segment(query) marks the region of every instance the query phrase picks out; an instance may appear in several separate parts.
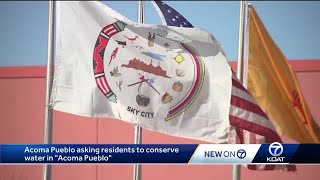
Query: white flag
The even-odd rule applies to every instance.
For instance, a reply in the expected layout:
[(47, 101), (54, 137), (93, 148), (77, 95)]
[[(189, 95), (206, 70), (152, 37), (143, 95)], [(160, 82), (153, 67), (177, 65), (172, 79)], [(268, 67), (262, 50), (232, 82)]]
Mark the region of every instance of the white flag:
[[(271, 140), (280, 140), (270, 121), (244, 109), (247, 104), (252, 105), (253, 100), (249, 94), (244, 93), (246, 98), (240, 99), (239, 97), (231, 102), (240, 106), (230, 105), (231, 97), (242, 92), (240, 85), (238, 90), (233, 93), (232, 84), (237, 82), (225, 57), (221, 51), (222, 49), (207, 31), (195, 28), (172, 27), (140, 24), (132, 22), (99, 2), (59, 2), (57, 4), (57, 28), (56, 67), (51, 102), (54, 109), (60, 111), (88, 117), (106, 117), (117, 118), (130, 123), (135, 123), (144, 128), (176, 136), (184, 137), (218, 143), (227, 143), (231, 126), (228, 118), (232, 117), (232, 124), (244, 129), (253, 128), (254, 132), (263, 136), (269, 136)], [(256, 132), (262, 128), (267, 129), (267, 131)], [(242, 103), (244, 101), (252, 101), (248, 103)]]

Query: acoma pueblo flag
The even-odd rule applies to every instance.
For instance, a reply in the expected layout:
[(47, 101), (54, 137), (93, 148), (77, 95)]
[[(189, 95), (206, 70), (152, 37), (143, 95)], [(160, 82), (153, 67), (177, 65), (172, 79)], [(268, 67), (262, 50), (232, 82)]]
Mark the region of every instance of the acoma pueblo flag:
[[(211, 34), (204, 30), (196, 28), (170, 27), (134, 23), (99, 2), (59, 2), (57, 2), (57, 38), (55, 74), (51, 102), (52, 107), (56, 110), (87, 117), (103, 117), (116, 118), (126, 122), (137, 124), (141, 127), (166, 134), (217, 143), (228, 143), (229, 133), (232, 125), (257, 134), (266, 140), (264, 142), (281, 141), (272, 124), (257, 106), (251, 95), (244, 91), (240, 83), (237, 89), (232, 90), (232, 82), (238, 82), (222, 52), (221, 48)], [(235, 97), (231, 105), (231, 97), (240, 93), (245, 94), (243, 99)]]

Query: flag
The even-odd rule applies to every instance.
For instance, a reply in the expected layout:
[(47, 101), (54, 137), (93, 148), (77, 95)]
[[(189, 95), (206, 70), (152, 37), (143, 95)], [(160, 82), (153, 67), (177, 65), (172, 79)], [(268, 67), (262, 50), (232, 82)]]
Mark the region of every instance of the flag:
[(225, 57), (222, 53), (219, 45), (212, 40), (212, 35), (206, 31), (196, 28), (173, 27), (142, 24), (132, 22), (101, 3), (89, 1), (69, 2), (58, 1), (57, 6), (57, 36), (55, 73), (50, 105), (56, 110), (86, 117), (95, 117), (116, 118), (129, 123), (136, 124), (147, 129), (174, 136), (183, 137), (215, 143), (228, 143), (230, 129), (235, 126), (256, 134), (267, 142), (281, 141), (272, 124), (255, 103), (251, 95), (245, 91), (233, 73)]
[[(229, 136), (229, 143), (244, 143), (248, 144), (259, 143), (271, 143), (274, 141), (281, 141), (277, 134), (275, 132), (265, 128), (265, 124), (259, 122), (267, 122), (271, 124), (269, 121), (268, 116), (264, 113), (255, 100), (247, 90), (241, 83), (237, 78), (235, 74), (232, 72), (231, 89), (231, 96), (229, 116), (230, 125), (232, 125), (230, 132), (237, 131)], [(161, 18), (164, 25), (177, 26), (177, 27), (181, 25), (181, 22), (177, 21), (171, 21), (172, 17), (184, 17), (171, 7), (165, 3), (160, 1), (154, 1), (153, 4), (158, 13)], [(278, 168), (282, 169), (284, 167), (265, 165), (248, 165), (247, 167), (254, 170), (257, 169), (269, 170), (278, 169)], [(295, 166), (289, 166), (288, 169), (290, 171), (296, 171)], [(184, 27), (194, 27), (189, 23), (184, 25)], [(210, 36), (215, 43), (219, 44), (213, 36)], [(266, 139), (264, 138), (274, 136), (274, 138), (270, 139)], [(235, 140), (236, 135), (239, 139)], [(183, 21), (188, 21), (183, 18)], [(224, 53), (221, 47), (220, 50)]]
[(152, 3), (158, 14), (159, 15), (163, 25), (171, 26), (186, 27), (193, 27), (192, 24), (179, 13), (174, 9), (165, 3), (161, 1), (152, 1)]
[[(159, 0), (155, 1), (151, 1), (153, 6), (157, 12), (161, 20), (162, 25), (170, 26), (183, 27), (189, 28), (193, 28), (193, 25), (186, 19), (177, 11), (176, 10), (165, 3)], [(218, 45), (219, 49), (219, 50), (225, 57), (226, 55), (222, 46), (214, 37), (211, 33), (210, 36), (210, 37), (214, 43)]]
[(249, 47), (248, 70), (248, 89), (255, 98), (260, 106), (267, 114), (274, 123), (278, 132), (285, 136), (295, 140), (301, 143), (319, 143), (320, 137), (320, 132), (319, 127), (312, 117), (302, 94), (295, 74), (289, 65), (286, 58), (276, 44), (271, 38), (255, 10), (252, 6), (249, 6)]

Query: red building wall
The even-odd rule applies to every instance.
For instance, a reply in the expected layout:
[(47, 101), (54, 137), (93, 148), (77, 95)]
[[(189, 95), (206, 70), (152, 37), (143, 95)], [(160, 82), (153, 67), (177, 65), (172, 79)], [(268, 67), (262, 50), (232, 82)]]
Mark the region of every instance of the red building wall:
[[(0, 144), (39, 143), (43, 143), (44, 110), (45, 98), (45, 67), (0, 67)], [(133, 134), (134, 130), (132, 125), (113, 119), (85, 118), (55, 111), (53, 125), (53, 143), (77, 143), (108, 144), (112, 143), (119, 144), (123, 143), (128, 144), (133, 143)], [(203, 180), (222, 179), (232, 179), (232, 166), (228, 165), (143, 165), (142, 170), (142, 179), (147, 180), (151, 179), (156, 180), (178, 180), (182, 179), (187, 180), (199, 179)], [(104, 179), (115, 180), (132, 180), (133, 169), (131, 165), (54, 165), (52, 169), (52, 180), (67, 180), (71, 179), (82, 180), (100, 180)], [(306, 60), (300, 61), (296, 61), (290, 61), (290, 64), (296, 73), (303, 93), (311, 112), (320, 125), (320, 60)], [(242, 168), (242, 180), (253, 180), (257, 179), (262, 180), (278, 179), (285, 180), (316, 180), (320, 179), (319, 173), (320, 166), (314, 165), (299, 165), (297, 173), (290, 173), (274, 171), (270, 172), (254, 171)], [(42, 165), (2, 165), (0, 168), (0, 180), (40, 180), (42, 177)], [(143, 130), (143, 143), (164, 143), (168, 144), (201, 143), (201, 141), (192, 140), (164, 135), (146, 130)], [(287, 142), (294, 142), (289, 139), (283, 139)], [(230, 65), (235, 69), (235, 62)]]

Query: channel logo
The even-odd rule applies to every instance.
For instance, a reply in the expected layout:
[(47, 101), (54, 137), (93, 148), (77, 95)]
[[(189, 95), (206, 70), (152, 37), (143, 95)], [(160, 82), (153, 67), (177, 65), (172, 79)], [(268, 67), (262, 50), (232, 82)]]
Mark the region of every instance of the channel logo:
[(271, 157), (267, 157), (267, 162), (283, 162), (285, 157), (280, 157), (282, 154), (284, 149), (281, 143), (277, 142), (273, 142), (275, 143), (270, 144), (268, 149), (269, 151), (269, 155), (270, 153)]
[(240, 159), (244, 159), (246, 156), (246, 151), (243, 149), (239, 149), (237, 152), (237, 157)]
[(270, 155), (277, 157), (281, 155), (283, 152), (283, 147), (280, 143), (276, 142), (275, 142), (271, 144), (270, 143), (269, 150)]

